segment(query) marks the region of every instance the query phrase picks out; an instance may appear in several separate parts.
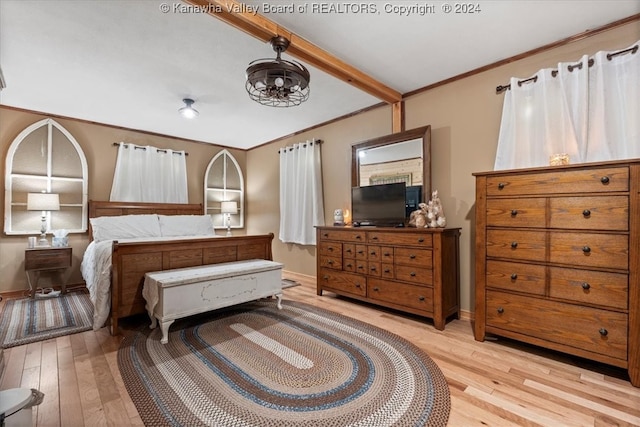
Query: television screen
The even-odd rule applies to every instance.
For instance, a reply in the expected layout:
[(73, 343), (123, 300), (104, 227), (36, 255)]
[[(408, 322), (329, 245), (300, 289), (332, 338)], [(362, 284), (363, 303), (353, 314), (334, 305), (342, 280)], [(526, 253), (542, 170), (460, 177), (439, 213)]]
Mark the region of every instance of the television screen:
[(391, 184), (386, 184), (357, 187), (352, 187), (352, 217), (353, 225), (358, 226), (403, 226), (405, 221), (406, 203), (406, 183), (393, 183)]

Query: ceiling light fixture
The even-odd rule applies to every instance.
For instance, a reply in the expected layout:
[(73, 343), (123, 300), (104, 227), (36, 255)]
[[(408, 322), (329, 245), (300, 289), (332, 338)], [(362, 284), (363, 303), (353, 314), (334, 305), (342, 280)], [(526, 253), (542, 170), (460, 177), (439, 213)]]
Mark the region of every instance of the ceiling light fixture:
[(184, 117), (190, 119), (197, 117), (200, 114), (197, 110), (192, 107), (192, 105), (195, 101), (194, 100), (189, 98), (186, 98), (182, 100), (185, 104), (185, 106), (179, 109), (179, 113)]
[(270, 42), (277, 55), (276, 59), (259, 59), (251, 62), (246, 71), (246, 89), (251, 99), (263, 105), (275, 107), (282, 107), (297, 106), (308, 99), (310, 90), (309, 86), (310, 78), (309, 71), (300, 63), (281, 59), (281, 53), (287, 49), (290, 43), (285, 37), (277, 36), (272, 38)]

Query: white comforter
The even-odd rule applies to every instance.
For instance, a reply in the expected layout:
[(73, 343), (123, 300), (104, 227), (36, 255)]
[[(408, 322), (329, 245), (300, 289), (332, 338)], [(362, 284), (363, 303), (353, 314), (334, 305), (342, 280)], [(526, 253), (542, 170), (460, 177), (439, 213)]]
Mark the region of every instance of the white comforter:
[[(81, 265), (81, 270), (82, 276), (85, 281), (94, 307), (93, 324), (93, 330), (97, 330), (103, 327), (110, 314), (111, 306), (111, 257), (113, 240), (98, 241), (100, 242), (92, 241), (86, 249)], [(195, 239), (217, 237), (210, 235), (204, 236), (175, 237), (171, 238), (166, 237), (148, 238), (118, 239), (118, 243), (174, 240)]]

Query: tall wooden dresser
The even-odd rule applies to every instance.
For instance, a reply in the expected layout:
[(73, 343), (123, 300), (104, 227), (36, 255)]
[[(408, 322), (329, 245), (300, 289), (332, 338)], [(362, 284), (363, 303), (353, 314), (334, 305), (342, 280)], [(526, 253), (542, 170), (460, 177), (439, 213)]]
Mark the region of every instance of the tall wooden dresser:
[(324, 290), (395, 309), (432, 318), (437, 329), (443, 330), (447, 318), (453, 315), (459, 319), (459, 240), (460, 230), (456, 228), (445, 229), (317, 227), (318, 252), (317, 257), (317, 294), (321, 296)]
[(640, 238), (640, 159), (633, 160), (476, 173), (475, 306), (475, 339), (482, 342), (488, 334), (506, 337), (627, 369), (633, 386), (640, 387)]

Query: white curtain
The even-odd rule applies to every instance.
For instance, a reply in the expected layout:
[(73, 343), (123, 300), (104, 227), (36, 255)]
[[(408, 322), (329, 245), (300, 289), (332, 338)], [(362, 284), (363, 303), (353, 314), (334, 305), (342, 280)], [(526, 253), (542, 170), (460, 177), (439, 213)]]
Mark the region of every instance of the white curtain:
[(568, 154), (570, 163), (579, 163), (634, 158), (640, 157), (640, 53), (637, 47), (640, 43), (618, 52), (599, 52), (591, 58), (584, 56), (576, 63), (559, 63), (556, 70), (542, 69), (529, 79), (510, 78), (510, 88), (505, 95), (494, 170), (542, 166), (549, 165), (550, 156), (563, 153)]
[(188, 203), (188, 195), (186, 161), (186, 153), (182, 151), (175, 151), (168, 149), (160, 149), (150, 146), (141, 147), (133, 144), (120, 143), (110, 198), (111, 201), (128, 201), (166, 203)]
[(324, 215), (320, 142), (308, 141), (280, 149), (280, 224), (279, 239), (283, 242), (304, 245), (316, 245), (316, 232), (314, 226), (324, 225)]

